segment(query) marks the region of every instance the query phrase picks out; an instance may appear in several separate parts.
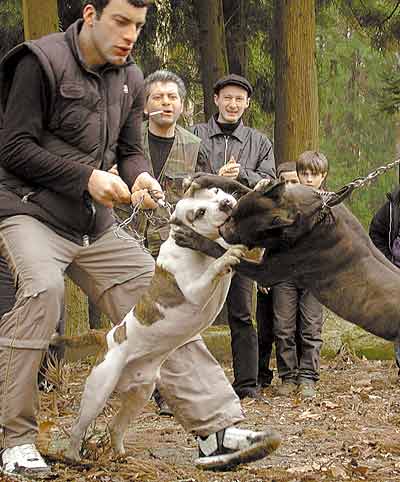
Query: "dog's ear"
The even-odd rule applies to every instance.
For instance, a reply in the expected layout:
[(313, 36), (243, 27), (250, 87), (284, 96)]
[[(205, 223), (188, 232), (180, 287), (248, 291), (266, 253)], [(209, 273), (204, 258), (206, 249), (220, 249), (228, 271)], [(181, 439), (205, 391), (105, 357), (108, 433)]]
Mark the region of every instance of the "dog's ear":
[(272, 219), (271, 223), (268, 229), (268, 230), (279, 229), (285, 228), (293, 226), (297, 222), (299, 218), (297, 214), (294, 219), (280, 215), (278, 215)]
[(274, 182), (272, 181), (268, 183), (264, 183), (263, 181), (259, 181), (259, 183), (255, 186), (254, 190), (258, 192), (259, 192), (265, 196), (276, 199), (280, 198), (282, 196), (286, 186), (284, 182)]

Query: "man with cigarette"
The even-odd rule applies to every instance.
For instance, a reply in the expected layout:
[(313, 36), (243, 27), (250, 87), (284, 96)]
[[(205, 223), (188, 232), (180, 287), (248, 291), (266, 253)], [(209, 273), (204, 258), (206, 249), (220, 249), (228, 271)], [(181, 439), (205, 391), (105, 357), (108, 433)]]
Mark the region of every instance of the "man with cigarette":
[[(144, 154), (150, 165), (151, 173), (158, 181), (164, 190), (167, 203), (174, 205), (183, 195), (182, 183), (183, 178), (197, 171), (210, 172), (211, 168), (208, 162), (204, 157), (200, 148), (201, 140), (192, 133), (178, 125), (177, 122), (182, 113), (186, 92), (185, 86), (181, 78), (168, 70), (158, 70), (147, 77), (144, 84), (145, 104), (144, 112), (148, 117), (148, 121), (144, 122), (142, 132)], [(158, 254), (160, 245), (168, 236), (169, 226), (166, 221), (168, 214), (165, 208), (159, 207), (155, 213), (155, 217), (161, 219), (149, 225), (145, 216), (141, 216), (140, 230), (146, 236), (146, 245), (155, 258)]]
[[(244, 125), (242, 117), (248, 107), (253, 90), (251, 85), (247, 79), (235, 74), (231, 74), (218, 80), (214, 86), (214, 102), (219, 111), (206, 123), (195, 125), (192, 130), (195, 134), (201, 138), (206, 157), (210, 160), (212, 172), (217, 174), (235, 179), (250, 187), (254, 187), (260, 179), (275, 179), (275, 164), (272, 144), (267, 136), (254, 129)], [(233, 386), (237, 394), (241, 398), (247, 397), (258, 398), (258, 347), (257, 334), (253, 326), (251, 317), (253, 281), (237, 273), (232, 280), (231, 287), (227, 298), (228, 320), (231, 331), (234, 378)]]

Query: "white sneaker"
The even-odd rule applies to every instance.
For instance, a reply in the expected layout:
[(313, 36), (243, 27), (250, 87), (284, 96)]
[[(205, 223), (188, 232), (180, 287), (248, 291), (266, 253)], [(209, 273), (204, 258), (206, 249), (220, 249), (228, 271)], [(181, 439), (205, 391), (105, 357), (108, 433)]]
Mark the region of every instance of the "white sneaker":
[(206, 470), (230, 470), (238, 465), (258, 460), (263, 458), (277, 449), (280, 444), (280, 437), (278, 433), (272, 430), (268, 431), (259, 432), (231, 427), (225, 429), (212, 434), (204, 439), (198, 437), (199, 454), (199, 458), (195, 461), (196, 467)]
[(50, 474), (51, 470), (37, 450), (34, 444), (26, 444), (8, 448), (3, 451), (1, 456), (2, 460), (2, 467), (1, 469), (3, 473), (13, 475), (35, 475), (35, 477), (45, 476)]

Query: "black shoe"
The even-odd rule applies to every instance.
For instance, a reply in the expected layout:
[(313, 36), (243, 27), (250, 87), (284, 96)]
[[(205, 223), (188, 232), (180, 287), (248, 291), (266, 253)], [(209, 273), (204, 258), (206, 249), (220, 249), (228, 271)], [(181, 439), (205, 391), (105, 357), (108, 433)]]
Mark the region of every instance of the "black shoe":
[(271, 385), (273, 377), (273, 374), (271, 370), (270, 373), (266, 372), (264, 373), (260, 373), (258, 379), (258, 384), (262, 387), (267, 387)]
[(205, 470), (223, 471), (232, 469), (239, 465), (262, 459), (277, 449), (280, 444), (280, 437), (278, 433), (272, 430), (268, 431), (259, 432), (231, 427), (225, 429), (212, 434), (205, 438), (198, 438), (199, 454), (199, 458), (195, 461), (196, 467)]
[(248, 398), (260, 400), (262, 399), (262, 396), (260, 392), (260, 388), (258, 387), (245, 387), (247, 388), (242, 388), (234, 389), (236, 393), (240, 399)]
[(162, 416), (173, 416), (173, 412), (172, 411), (168, 405), (165, 400), (162, 400), (158, 406), (159, 406), (159, 410), (158, 414)]

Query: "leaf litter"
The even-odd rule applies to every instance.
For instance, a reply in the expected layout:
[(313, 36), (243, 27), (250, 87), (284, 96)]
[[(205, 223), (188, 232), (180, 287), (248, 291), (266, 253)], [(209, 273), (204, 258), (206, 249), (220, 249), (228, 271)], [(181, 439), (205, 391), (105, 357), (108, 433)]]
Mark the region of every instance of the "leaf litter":
[[(279, 380), (275, 377), (272, 386), (262, 390), (264, 400), (245, 399), (242, 404), (246, 419), (239, 426), (259, 430), (269, 427), (279, 430), (283, 442), (274, 454), (260, 461), (240, 467), (230, 472), (207, 472), (196, 469), (193, 462), (197, 455), (196, 438), (187, 432), (171, 417), (158, 417), (154, 402), (150, 401), (139, 418), (131, 424), (126, 437), (127, 455), (122, 458), (115, 457), (110, 446), (107, 427), (119, 405), (117, 394), (113, 394), (107, 406), (87, 432), (84, 443), (82, 463), (70, 465), (63, 456), (71, 426), (77, 417), (83, 384), (90, 369), (90, 362), (59, 363), (53, 360), (47, 374), (50, 390), (41, 392), (38, 446), (53, 468), (52, 480), (63, 482), (79, 482), (83, 481), (114, 482), (136, 481), (149, 482), (287, 482), (364, 481), (387, 482), (400, 480), (400, 383), (395, 364), (391, 361), (370, 361), (358, 358), (344, 349), (333, 360), (321, 360), (321, 375), (316, 398), (303, 401), (299, 396), (281, 397), (275, 392)], [(0, 475), (0, 481), (8, 482), (14, 479)], [(228, 377), (232, 378), (231, 367), (225, 367)]]

